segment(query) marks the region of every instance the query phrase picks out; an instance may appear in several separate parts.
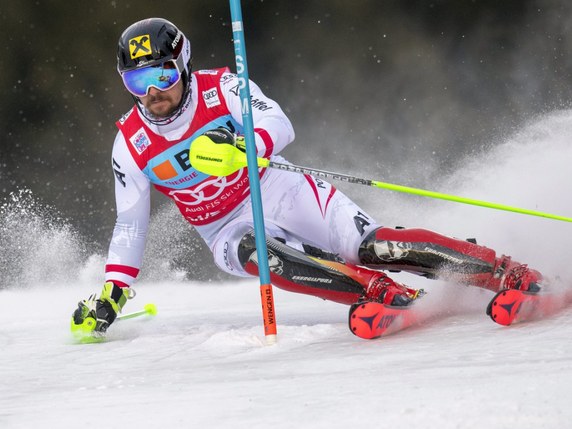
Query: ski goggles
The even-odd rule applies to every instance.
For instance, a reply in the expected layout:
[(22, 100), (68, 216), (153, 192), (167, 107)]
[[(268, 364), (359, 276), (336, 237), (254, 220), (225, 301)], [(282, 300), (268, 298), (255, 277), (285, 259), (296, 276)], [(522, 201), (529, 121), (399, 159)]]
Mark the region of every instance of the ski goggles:
[(150, 88), (153, 87), (161, 91), (165, 91), (170, 89), (180, 81), (183, 68), (178, 63), (180, 58), (182, 62), (182, 54), (175, 60), (170, 60), (158, 65), (131, 70), (121, 73), (122, 79), (125, 86), (129, 92), (137, 97), (141, 97), (146, 96)]

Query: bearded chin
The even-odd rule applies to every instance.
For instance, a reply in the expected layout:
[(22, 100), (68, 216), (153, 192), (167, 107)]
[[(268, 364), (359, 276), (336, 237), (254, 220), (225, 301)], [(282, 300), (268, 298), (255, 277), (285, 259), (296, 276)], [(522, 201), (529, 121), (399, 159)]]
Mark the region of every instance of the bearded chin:
[[(182, 99), (178, 105), (172, 104), (166, 111), (158, 112), (159, 116), (146, 108), (141, 99), (133, 95), (132, 96), (138, 109), (144, 118), (151, 123), (157, 125), (166, 125), (176, 120), (182, 113), (188, 109), (192, 101), (190, 86), (190, 80), (187, 87), (187, 88), (183, 93)], [(148, 105), (153, 108), (150, 103), (165, 100), (169, 100), (169, 98), (165, 98), (162, 94), (156, 94), (152, 96), (149, 94), (148, 96), (153, 97), (148, 99), (149, 103)]]
[(167, 118), (172, 115), (175, 110), (177, 109), (177, 105), (170, 103), (167, 108), (156, 109), (153, 103), (159, 102), (170, 101), (169, 99), (162, 97), (157, 97), (150, 100), (149, 108), (146, 110), (150, 113), (157, 119), (162, 119)]

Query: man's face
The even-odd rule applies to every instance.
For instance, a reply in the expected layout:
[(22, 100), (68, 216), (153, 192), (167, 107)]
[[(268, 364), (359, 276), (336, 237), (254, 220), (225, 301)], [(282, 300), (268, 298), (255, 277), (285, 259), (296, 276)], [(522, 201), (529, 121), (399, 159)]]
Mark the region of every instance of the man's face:
[(151, 86), (146, 96), (140, 97), (141, 102), (147, 110), (156, 118), (167, 118), (176, 110), (181, 100), (183, 93), (183, 84), (182, 79), (170, 89), (163, 91), (157, 89)]

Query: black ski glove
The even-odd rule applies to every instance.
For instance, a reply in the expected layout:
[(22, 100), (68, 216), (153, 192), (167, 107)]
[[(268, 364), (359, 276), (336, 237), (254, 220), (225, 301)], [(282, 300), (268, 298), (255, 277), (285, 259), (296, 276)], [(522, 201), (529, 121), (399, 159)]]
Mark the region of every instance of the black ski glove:
[(225, 127), (220, 127), (215, 129), (209, 130), (203, 133), (204, 136), (206, 136), (215, 143), (220, 144), (228, 144), (232, 145), (245, 152), (246, 148), (244, 136), (238, 135), (233, 133)]
[(111, 282), (104, 283), (101, 295), (97, 300), (95, 293), (87, 299), (83, 300), (78, 303), (78, 308), (73, 312), (71, 322), (71, 330), (74, 337), (82, 342), (94, 342), (103, 338), (108, 328), (115, 320), (117, 316), (121, 311), (127, 300), (134, 296), (134, 291), (129, 288), (121, 288)]

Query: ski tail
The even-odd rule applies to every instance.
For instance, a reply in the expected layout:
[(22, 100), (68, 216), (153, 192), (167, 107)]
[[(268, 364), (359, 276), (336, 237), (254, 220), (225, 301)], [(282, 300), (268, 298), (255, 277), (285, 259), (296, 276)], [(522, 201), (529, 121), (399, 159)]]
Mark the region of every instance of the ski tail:
[(523, 291), (516, 289), (501, 289), (493, 298), (488, 305), (486, 312), (494, 322), (504, 326), (508, 326), (517, 323), (535, 320), (551, 316), (557, 313), (564, 308), (569, 305), (572, 298), (570, 291), (550, 291), (540, 290), (540, 292)]
[(374, 339), (382, 336), (391, 334), (404, 329), (414, 324), (417, 320), (415, 313), (412, 306), (403, 307), (386, 305), (378, 302), (368, 301), (370, 302), (359, 302), (354, 304), (350, 307), (349, 318), (348, 322), (350, 331), (355, 335), (364, 339)]

